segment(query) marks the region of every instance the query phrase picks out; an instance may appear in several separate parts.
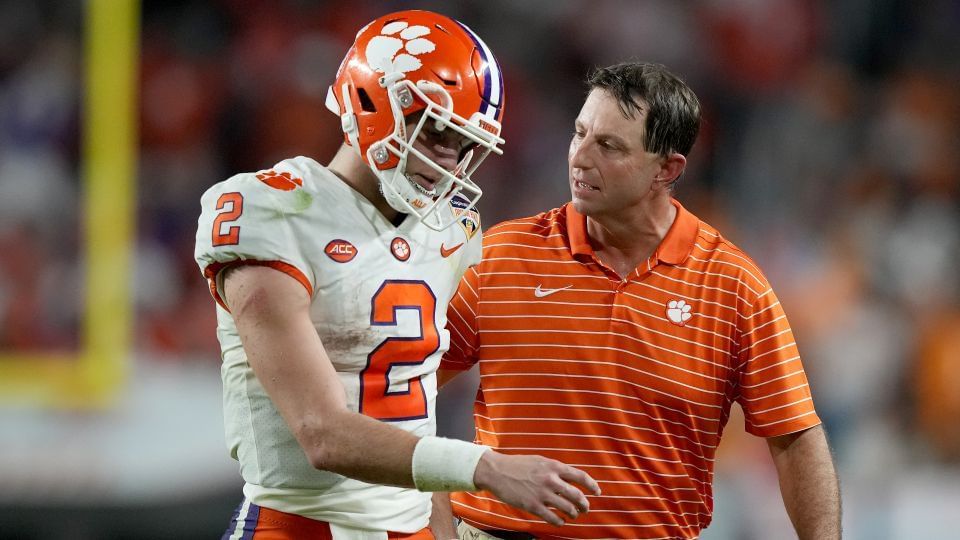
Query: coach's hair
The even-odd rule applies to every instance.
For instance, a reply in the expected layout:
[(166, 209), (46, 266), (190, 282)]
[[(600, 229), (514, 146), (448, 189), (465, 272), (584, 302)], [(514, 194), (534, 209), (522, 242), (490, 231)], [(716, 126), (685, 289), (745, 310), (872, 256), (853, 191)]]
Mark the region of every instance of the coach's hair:
[(618, 100), (621, 111), (628, 118), (635, 118), (635, 114), (641, 112), (645, 104), (648, 108), (644, 129), (645, 133), (644, 147), (647, 151), (664, 156), (674, 152), (687, 156), (696, 139), (699, 130), (701, 117), (699, 100), (691, 89), (678, 77), (661, 64), (637, 62), (627, 62), (595, 69), (586, 80), (589, 91), (599, 88), (607, 91)]

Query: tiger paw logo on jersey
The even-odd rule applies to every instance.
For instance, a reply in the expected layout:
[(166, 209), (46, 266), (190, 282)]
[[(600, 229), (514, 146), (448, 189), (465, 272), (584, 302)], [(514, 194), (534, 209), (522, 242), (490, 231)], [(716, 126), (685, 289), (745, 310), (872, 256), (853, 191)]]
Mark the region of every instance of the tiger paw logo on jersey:
[(346, 263), (354, 259), (358, 252), (355, 246), (354, 246), (348, 241), (340, 239), (336, 239), (329, 242), (324, 249), (324, 253), (334, 261), (340, 263)]
[(408, 242), (404, 239), (400, 237), (395, 237), (391, 243), (391, 251), (395, 258), (402, 262), (408, 260), (411, 254), (411, 249)]
[(691, 309), (693, 308), (683, 300), (671, 300), (667, 305), (666, 315), (671, 322), (683, 327), (692, 316)]
[(283, 191), (291, 191), (303, 185), (302, 178), (294, 177), (288, 172), (279, 172), (272, 170), (268, 170), (256, 174), (256, 177), (261, 181), (271, 187)]
[[(405, 73), (417, 70), (421, 67), (422, 63), (417, 56), (434, 51), (437, 46), (431, 41), (423, 37), (430, 33), (430, 28), (419, 25), (410, 26), (404, 21), (395, 21), (384, 25), (380, 35), (373, 37), (368, 44), (365, 51), (367, 63), (378, 72), (389, 73)], [(393, 37), (399, 33), (399, 37)]]

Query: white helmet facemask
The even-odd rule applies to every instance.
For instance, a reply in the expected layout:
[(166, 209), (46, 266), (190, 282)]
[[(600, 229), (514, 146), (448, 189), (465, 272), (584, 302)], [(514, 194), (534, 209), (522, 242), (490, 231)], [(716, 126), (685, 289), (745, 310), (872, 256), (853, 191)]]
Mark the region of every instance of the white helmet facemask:
[[(385, 163), (393, 153), (399, 160), (397, 167), (384, 170), (370, 167), (380, 180), (380, 188), (388, 204), (395, 210), (414, 216), (430, 229), (441, 231), (457, 221), (457, 215), (442, 210), (453, 197), (458, 195), (467, 202), (467, 209), (473, 209), (483, 192), (471, 178), (473, 172), (491, 152), (501, 155), (504, 141), (500, 136), (500, 124), (493, 119), (476, 112), (468, 120), (453, 112), (453, 102), (448, 92), (439, 84), (422, 80), (416, 83), (402, 78), (403, 73), (385, 75), (380, 82), (386, 88), (394, 119), (394, 133), (371, 145), (366, 156), (369, 164)], [(437, 131), (451, 129), (468, 141), (471, 147), (452, 171), (448, 171), (415, 148), (414, 143), (428, 122), (433, 122)], [(440, 179), (431, 191), (424, 188), (406, 175), (407, 162), (411, 154), (439, 174)], [(412, 105), (414, 99), (419, 99), (426, 105), (417, 123), (408, 134), (403, 109)]]

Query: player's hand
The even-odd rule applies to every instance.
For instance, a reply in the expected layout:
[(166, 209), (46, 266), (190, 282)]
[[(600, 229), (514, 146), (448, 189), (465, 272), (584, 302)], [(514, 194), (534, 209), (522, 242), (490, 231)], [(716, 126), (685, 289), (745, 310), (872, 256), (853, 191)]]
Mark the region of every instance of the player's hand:
[(550, 509), (555, 508), (572, 520), (589, 510), (589, 504), (585, 495), (576, 485), (581, 486), (593, 495), (600, 495), (600, 489), (596, 481), (583, 471), (555, 460), (533, 455), (507, 455), (488, 450), (481, 458), (474, 473), (474, 482), (477, 487), (491, 492), (505, 503), (528, 512), (555, 526), (563, 525), (565, 520)]

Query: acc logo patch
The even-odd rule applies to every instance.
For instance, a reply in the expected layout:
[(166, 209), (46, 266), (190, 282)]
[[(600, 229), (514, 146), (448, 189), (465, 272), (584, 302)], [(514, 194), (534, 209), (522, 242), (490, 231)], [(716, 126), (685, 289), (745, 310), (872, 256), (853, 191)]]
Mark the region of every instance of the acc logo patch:
[(473, 237), (480, 228), (480, 214), (474, 209), (467, 210), (469, 205), (469, 201), (459, 196), (455, 196), (451, 199), (450, 204), (454, 215), (458, 217), (458, 223), (464, 231), (468, 241)]
[(324, 253), (334, 261), (340, 263), (345, 263), (354, 259), (358, 252), (358, 250), (348, 241), (340, 239), (335, 239), (328, 243), (324, 249)]
[(255, 174), (259, 180), (273, 188), (283, 191), (292, 191), (303, 184), (302, 178), (294, 177), (288, 172), (277, 172), (273, 170), (268, 170)]

